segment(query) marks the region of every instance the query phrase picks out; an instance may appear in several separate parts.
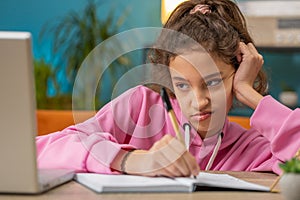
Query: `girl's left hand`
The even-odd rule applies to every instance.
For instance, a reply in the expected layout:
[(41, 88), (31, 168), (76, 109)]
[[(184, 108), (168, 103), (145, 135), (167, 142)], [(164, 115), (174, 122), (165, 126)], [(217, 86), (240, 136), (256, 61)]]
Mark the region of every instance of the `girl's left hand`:
[(240, 63), (240, 65), (235, 74), (233, 85), (233, 90), (238, 100), (254, 109), (255, 109), (262, 97), (258, 92), (254, 90), (253, 85), (256, 79), (258, 74), (262, 67), (264, 62), (262, 55), (260, 55), (252, 43), (246, 44), (240, 41), (240, 45), (239, 52), (237, 58)]

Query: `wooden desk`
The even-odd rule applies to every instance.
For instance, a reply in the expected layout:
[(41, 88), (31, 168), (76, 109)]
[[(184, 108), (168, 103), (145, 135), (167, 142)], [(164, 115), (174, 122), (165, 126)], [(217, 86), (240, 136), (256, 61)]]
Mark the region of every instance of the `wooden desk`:
[[(111, 200), (113, 199), (130, 200), (136, 199), (141, 200), (151, 200), (155, 199), (160, 200), (179, 200), (183, 199), (194, 200), (199, 200), (203, 199), (208, 200), (212, 199), (213, 200), (233, 200), (284, 200), (283, 196), (279, 193), (258, 192), (238, 191), (211, 191), (188, 193), (127, 193), (105, 194), (98, 194), (75, 182), (71, 180), (71, 182), (65, 184), (40, 195), (0, 195), (0, 200), (67, 200), (71, 199), (74, 200), (78, 199), (82, 200)], [(273, 174), (265, 173), (241, 172), (226, 172), (229, 174), (245, 180), (267, 186), (271, 186), (275, 180), (277, 176)]]

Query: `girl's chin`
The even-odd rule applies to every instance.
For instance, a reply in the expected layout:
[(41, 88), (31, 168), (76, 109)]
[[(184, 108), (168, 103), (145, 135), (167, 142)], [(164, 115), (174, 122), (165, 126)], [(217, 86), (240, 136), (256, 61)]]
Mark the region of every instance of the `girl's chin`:
[(202, 139), (207, 138), (205, 137), (210, 137), (218, 133), (219, 131), (220, 133), (220, 128), (218, 127), (209, 127), (209, 125), (205, 126), (203, 125), (205, 124), (199, 125), (198, 123), (196, 127), (195, 128), (194, 124), (192, 124), (195, 129)]
[(196, 129), (198, 133), (201, 132), (207, 132), (209, 128), (210, 124), (209, 122), (211, 121), (208, 120), (204, 122), (200, 122), (195, 120), (191, 120), (190, 122), (195, 129), (195, 131)]
[(200, 125), (198, 123), (194, 124), (196, 123), (191, 123), (195, 130), (197, 130), (197, 132), (200, 136), (203, 140), (204, 139), (207, 133), (208, 127), (209, 126), (204, 126), (204, 124)]

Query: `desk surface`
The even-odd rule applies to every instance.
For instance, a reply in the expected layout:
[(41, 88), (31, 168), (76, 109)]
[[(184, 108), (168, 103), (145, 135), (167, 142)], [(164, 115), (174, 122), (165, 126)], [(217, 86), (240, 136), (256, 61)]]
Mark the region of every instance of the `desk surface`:
[[(51, 190), (45, 193), (38, 195), (4, 195), (0, 194), (0, 200), (57, 200), (55, 199), (63, 200), (67, 200), (71, 199), (74, 200), (78, 199), (91, 200), (97, 199), (98, 200), (110, 200), (115, 199), (130, 200), (134, 199), (145, 200), (159, 199), (168, 200), (184, 199), (195, 200), (203, 199), (210, 200), (210, 199), (217, 200), (231, 199), (238, 200), (254, 200), (284, 200), (283, 196), (279, 193), (261, 192), (235, 191), (205, 191), (190, 193), (128, 193), (106, 194), (98, 194), (79, 184), (73, 181), (65, 184)], [(245, 180), (263, 185), (270, 187), (277, 177), (276, 175), (267, 173), (245, 172), (225, 172), (234, 176)], [(278, 186), (274, 189), (279, 189)]]

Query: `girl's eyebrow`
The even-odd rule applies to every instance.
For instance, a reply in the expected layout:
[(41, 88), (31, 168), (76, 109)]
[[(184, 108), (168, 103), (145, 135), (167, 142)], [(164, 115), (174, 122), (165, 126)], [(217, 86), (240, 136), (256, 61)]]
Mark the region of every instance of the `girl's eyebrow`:
[(210, 74), (204, 77), (204, 81), (205, 80), (212, 78), (216, 76), (222, 76), (223, 72), (215, 72), (217, 73)]
[[(222, 76), (223, 73), (221, 72), (215, 72), (217, 73), (210, 74), (204, 77), (204, 81), (205, 80), (218, 76)], [(175, 76), (171, 78), (178, 81), (186, 81), (187, 83), (187, 80), (185, 78), (177, 76)]]
[(181, 77), (176, 76), (174, 77), (171, 78), (178, 81), (183, 81), (187, 82), (187, 80)]

